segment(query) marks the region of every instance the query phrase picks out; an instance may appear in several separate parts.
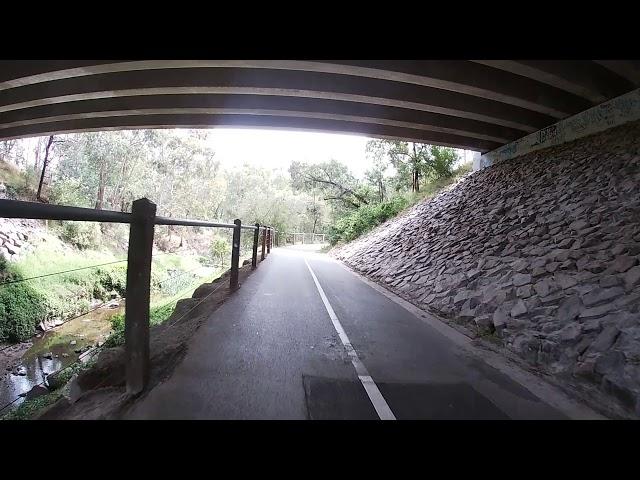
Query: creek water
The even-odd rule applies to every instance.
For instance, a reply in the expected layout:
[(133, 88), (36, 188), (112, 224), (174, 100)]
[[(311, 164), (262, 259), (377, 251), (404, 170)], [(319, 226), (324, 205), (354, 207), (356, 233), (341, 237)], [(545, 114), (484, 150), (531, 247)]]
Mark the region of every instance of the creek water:
[[(104, 306), (36, 336), (29, 341), (21, 344), (0, 346), (0, 417), (20, 405), (24, 400), (24, 395), (34, 387), (45, 381), (47, 375), (60, 370), (76, 362), (84, 352), (105, 340), (111, 332), (111, 317), (117, 313), (124, 313), (125, 299), (110, 302)], [(182, 290), (186, 284), (194, 289), (204, 281), (211, 281), (223, 272), (224, 266), (206, 267), (200, 272), (187, 277), (176, 275), (174, 282), (164, 282), (163, 293), (151, 298), (156, 303), (168, 298), (175, 298), (176, 293), (182, 298), (191, 295), (192, 291)], [(241, 261), (252, 258), (250, 253), (241, 256)], [(22, 375), (16, 374), (20, 367)], [(3, 409), (8, 403), (12, 404)]]
[[(31, 345), (23, 344), (10, 347), (0, 353), (0, 358), (5, 355), (5, 367), (0, 373), (0, 408), (18, 398), (12, 405), (0, 412), (0, 416), (21, 404), (25, 399), (19, 395), (28, 393), (34, 386), (42, 383), (48, 374), (55, 372), (76, 362), (81, 354), (98, 343), (104, 341), (111, 331), (110, 319), (114, 314), (124, 312), (124, 300), (117, 302), (110, 302), (104, 306), (68, 322), (60, 326), (39, 334), (30, 341)], [(17, 369), (21, 369), (24, 375), (17, 375)]]

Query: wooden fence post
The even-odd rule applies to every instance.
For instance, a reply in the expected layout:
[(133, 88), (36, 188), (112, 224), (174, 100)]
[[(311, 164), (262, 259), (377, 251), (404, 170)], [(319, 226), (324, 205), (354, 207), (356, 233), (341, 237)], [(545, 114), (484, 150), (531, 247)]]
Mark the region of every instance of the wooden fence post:
[(241, 223), (241, 219), (235, 219), (234, 222), (235, 226), (233, 230), (232, 251), (231, 262), (230, 281), (230, 285), (231, 289), (236, 289), (238, 286), (239, 265), (240, 247)]
[(258, 245), (259, 231), (260, 227), (259, 223), (255, 223), (256, 228), (254, 231), (253, 245), (252, 254), (252, 269), (255, 269), (257, 265), (257, 253)]
[(267, 254), (269, 254), (271, 250), (271, 229), (272, 228), (268, 227), (267, 232)]
[(266, 227), (263, 226), (262, 237), (261, 256), (261, 260), (262, 262), (265, 258), (266, 238)]
[(147, 199), (143, 198), (132, 202), (132, 221), (130, 225), (127, 272), (125, 312), (125, 353), (126, 385), (127, 393), (136, 395), (143, 391), (149, 379), (149, 317), (151, 266), (154, 232), (156, 205)]

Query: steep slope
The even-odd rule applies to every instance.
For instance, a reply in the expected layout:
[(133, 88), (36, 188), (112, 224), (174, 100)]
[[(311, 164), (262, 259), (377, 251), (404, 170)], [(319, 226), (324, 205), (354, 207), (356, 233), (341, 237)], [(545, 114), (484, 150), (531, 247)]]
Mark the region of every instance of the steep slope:
[(338, 250), (335, 255), (350, 266), (421, 307), (452, 321), (460, 322), (481, 335), (496, 335), (511, 352), (567, 383), (615, 397), (626, 413), (640, 415), (640, 188), (640, 122), (635, 122), (567, 144), (535, 152), (475, 173), (443, 193), (414, 207), (406, 214), (383, 225), (366, 236)]

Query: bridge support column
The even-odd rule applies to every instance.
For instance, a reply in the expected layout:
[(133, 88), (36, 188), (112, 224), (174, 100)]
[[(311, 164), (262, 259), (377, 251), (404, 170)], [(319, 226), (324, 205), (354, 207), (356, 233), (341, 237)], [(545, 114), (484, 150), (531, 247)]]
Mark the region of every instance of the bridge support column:
[(148, 382), (150, 365), (149, 356), (149, 321), (151, 267), (156, 205), (147, 199), (143, 198), (132, 202), (132, 221), (130, 225), (127, 272), (125, 315), (125, 357), (126, 387), (127, 393), (136, 395), (143, 391)]
[(238, 286), (239, 266), (240, 246), (241, 224), (241, 219), (235, 219), (234, 222), (235, 226), (233, 230), (232, 249), (231, 263), (230, 278), (230, 288), (235, 290)]

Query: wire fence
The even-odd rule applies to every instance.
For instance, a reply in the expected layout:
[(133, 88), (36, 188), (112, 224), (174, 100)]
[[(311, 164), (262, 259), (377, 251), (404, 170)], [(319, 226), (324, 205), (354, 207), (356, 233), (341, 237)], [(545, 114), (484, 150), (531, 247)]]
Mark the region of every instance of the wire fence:
[[(49, 277), (54, 276), (66, 274), (86, 270), (128, 262), (128, 258), (119, 260), (103, 263), (61, 271), (44, 274), (30, 277), (17, 279), (8, 281), (0, 282), (0, 288), (7, 285), (21, 283)], [(154, 254), (154, 257), (165, 255), (176, 254), (175, 252), (162, 252), (164, 253)]]
[[(45, 385), (49, 376), (61, 373), (63, 371), (76, 365), (89, 354), (94, 354), (91, 358), (102, 350), (98, 347), (94, 347), (79, 355), (75, 361), (61, 369), (45, 374), (45, 380), (32, 386), (30, 390), (36, 387)], [(195, 305), (168, 326), (171, 327), (176, 324), (214, 294), (224, 284), (220, 283), (213, 291), (208, 294)], [(169, 281), (200, 269), (207, 268), (219, 268), (223, 266), (219, 264), (217, 265), (203, 265), (195, 268), (167, 278), (157, 284)], [(188, 292), (195, 288), (192, 284), (190, 287), (173, 296), (171, 300), (159, 306), (155, 306), (155, 308), (163, 308), (178, 301)], [(68, 322), (89, 314), (107, 305), (110, 302), (105, 302), (88, 311), (65, 320), (62, 324), (56, 325), (57, 328)], [(26, 395), (28, 391), (21, 393), (11, 401), (0, 407), (0, 413), (15, 403)], [(13, 345), (8, 345), (0, 349), (0, 352), (15, 346)], [(108, 264), (101, 264), (98, 266), (103, 266)], [(59, 274), (67, 272), (56, 272)], [(119, 262), (109, 262), (112, 263), (121, 263)], [(41, 277), (33, 277), (32, 279)]]
[[(257, 265), (257, 257), (263, 260), (269, 251), (274, 244), (275, 229), (267, 226), (243, 225), (238, 219), (232, 223), (217, 223), (198, 220), (186, 220), (157, 216), (155, 205), (146, 199), (140, 199), (133, 202), (132, 212), (128, 213), (9, 200), (0, 200), (0, 217), (13, 218), (129, 224), (128, 259), (121, 259), (20, 278), (10, 272), (0, 282), (0, 288), (15, 284), (34, 281), (58, 275), (69, 275), (86, 270), (112, 267), (126, 262), (126, 287), (115, 287), (116, 295), (125, 293), (124, 297), (132, 297), (126, 303), (127, 331), (132, 328), (133, 338), (145, 342), (148, 335), (143, 332), (149, 328), (148, 315), (152, 307), (150, 303), (151, 290), (174, 291), (166, 305), (176, 302), (190, 291), (195, 290), (192, 280), (221, 275), (227, 258), (231, 257), (229, 282), (232, 289), (237, 288), (239, 263), (250, 258), (253, 268)], [(157, 267), (170, 273), (159, 280), (153, 270), (157, 257), (164, 255), (185, 255), (182, 237), (177, 251), (154, 252), (154, 229), (161, 225), (166, 226), (171, 244), (171, 231), (176, 227), (195, 227), (199, 232), (204, 227), (217, 229), (215, 236), (223, 239), (214, 250), (213, 245), (203, 254), (196, 253), (194, 260), (203, 264), (190, 267), (184, 264), (177, 264), (172, 269), (172, 261), (166, 262)], [(43, 330), (49, 331), (102, 308), (110, 302), (104, 302), (84, 312), (71, 316), (49, 329), (46, 324), (42, 326)], [(170, 325), (174, 325), (209, 298), (223, 286), (222, 282)], [(109, 298), (105, 289), (111, 288), (112, 299), (116, 280), (108, 279), (106, 283), (93, 287), (101, 290), (98, 298)], [(144, 387), (144, 380), (131, 382), (127, 376), (127, 388), (138, 391)], [(125, 343), (126, 349), (139, 347), (140, 342)], [(0, 351), (5, 351), (14, 345), (6, 345)], [(179, 290), (185, 283), (190, 283), (186, 289)], [(196, 272), (207, 270), (202, 276)], [(254, 233), (242, 235), (242, 231)], [(258, 253), (259, 242), (262, 252)], [(206, 269), (215, 269), (212, 273)]]
[(116, 264), (127, 262), (127, 259), (126, 259), (83, 267), (62, 271), (45, 274), (31, 277), (12, 280), (10, 281), (0, 282), (0, 287), (7, 285), (25, 282), (48, 277), (81, 271)]
[[(126, 259), (109, 262), (71, 269), (30, 277), (13, 280), (0, 283), (0, 288), (7, 285), (21, 283), (59, 275), (67, 274), (92, 269), (119, 264), (128, 262)], [(52, 331), (64, 325), (69, 322), (94, 312), (109, 304), (111, 302), (103, 302), (98, 305), (86, 311), (72, 316), (65, 319), (61, 322), (47, 329), (46, 331)], [(160, 285), (167, 282), (203, 267), (202, 266), (165, 279), (156, 284)], [(15, 346), (13, 345), (6, 345), (0, 349), (0, 353)], [(172, 254), (175, 252), (162, 252), (164, 253), (155, 254), (154, 257)]]

